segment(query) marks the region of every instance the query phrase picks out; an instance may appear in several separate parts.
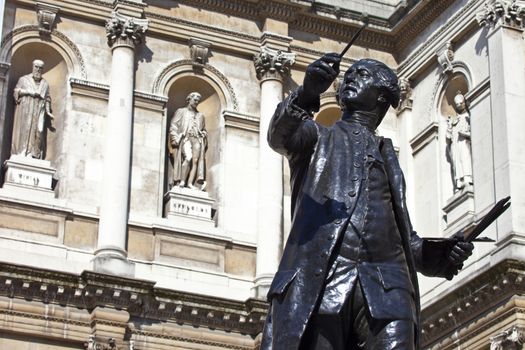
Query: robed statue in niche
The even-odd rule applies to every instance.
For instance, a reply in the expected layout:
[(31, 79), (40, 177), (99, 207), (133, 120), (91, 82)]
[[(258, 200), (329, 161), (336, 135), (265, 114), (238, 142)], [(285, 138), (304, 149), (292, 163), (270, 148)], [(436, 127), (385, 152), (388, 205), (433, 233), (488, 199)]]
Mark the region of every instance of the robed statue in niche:
[(466, 105), (466, 101), (464, 96), (459, 90), (454, 97), (454, 108), (456, 112), (456, 116), (448, 116), (447, 121), (447, 129), (446, 133), (447, 145), (447, 157), (451, 165), (451, 171), (453, 179), (454, 188), (454, 192), (467, 188), (473, 184), (472, 175), (471, 144), (470, 115)]
[(49, 125), (49, 119), (55, 119), (51, 112), (51, 99), (49, 91), (49, 84), (42, 76), (45, 63), (41, 60), (34, 60), (32, 73), (22, 76), (18, 81), (14, 90), (14, 98), (16, 106), (12, 147), (12, 154), (24, 156), (39, 159), (44, 159), (46, 144), (46, 126)]
[(202, 96), (197, 92), (191, 92), (186, 99), (186, 106), (176, 110), (170, 122), (169, 135), (169, 148), (173, 158), (173, 186), (186, 187), (192, 189), (205, 190), (206, 184), (206, 162), (205, 155), (207, 148), (207, 132), (205, 128), (205, 116), (196, 109), (201, 100)]

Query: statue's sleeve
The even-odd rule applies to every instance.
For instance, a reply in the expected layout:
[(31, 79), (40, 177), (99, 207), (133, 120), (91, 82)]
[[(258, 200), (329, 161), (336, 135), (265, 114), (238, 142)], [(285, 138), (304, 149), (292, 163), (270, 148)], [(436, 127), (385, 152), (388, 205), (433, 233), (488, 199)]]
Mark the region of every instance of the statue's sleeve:
[(183, 118), (184, 110), (179, 108), (180, 109), (177, 109), (174, 115), (171, 120), (170, 125), (169, 131), (170, 141), (171, 144), (176, 147), (178, 146), (182, 137), (180, 126), (181, 119)]
[(20, 98), (22, 96), (24, 88), (23, 76), (18, 81), (14, 89), (14, 98), (17, 104), (18, 102), (19, 104)]
[(271, 148), (277, 152), (290, 158), (295, 155), (307, 153), (311, 152), (318, 138), (319, 126), (313, 120), (312, 112), (306, 111), (298, 106), (295, 102), (297, 98), (297, 92), (294, 92), (278, 105), (269, 125), (267, 138)]

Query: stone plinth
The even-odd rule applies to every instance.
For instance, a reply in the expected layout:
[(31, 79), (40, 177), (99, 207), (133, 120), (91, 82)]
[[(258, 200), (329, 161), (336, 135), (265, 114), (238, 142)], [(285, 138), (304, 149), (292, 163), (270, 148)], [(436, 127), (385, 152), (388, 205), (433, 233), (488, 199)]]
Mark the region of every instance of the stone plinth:
[(214, 221), (212, 219), (212, 207), (214, 200), (210, 198), (208, 192), (175, 186), (164, 196), (166, 218), (175, 220), (188, 219), (196, 219), (214, 225)]
[(52, 168), (50, 161), (30, 158), (18, 155), (12, 155), (9, 160), (5, 161), (4, 165), (6, 172), (5, 181), (3, 187), (3, 191), (14, 195), (16, 194), (50, 198), (54, 198), (55, 194), (53, 190), (53, 177), (56, 173), (56, 169)]
[(474, 219), (475, 212), (474, 203), (474, 195), (472, 186), (468, 187), (455, 193), (454, 196), (449, 199), (443, 209), (445, 215), (447, 226), (446, 232), (455, 233), (459, 229), (463, 227)]

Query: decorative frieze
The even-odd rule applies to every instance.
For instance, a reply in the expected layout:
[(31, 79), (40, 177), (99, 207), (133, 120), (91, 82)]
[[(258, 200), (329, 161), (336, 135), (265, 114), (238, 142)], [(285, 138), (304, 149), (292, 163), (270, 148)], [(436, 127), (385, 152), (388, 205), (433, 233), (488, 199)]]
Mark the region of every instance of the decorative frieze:
[(502, 24), (517, 28), (524, 28), (525, 16), (525, 1), (521, 0), (487, 0), (482, 10), (477, 15), (477, 20), (480, 26), (494, 26), (497, 24)]
[(42, 34), (49, 35), (53, 31), (56, 19), (59, 9), (58, 7), (38, 2), (36, 4), (37, 17), (39, 28), (39, 32)]
[(272, 49), (266, 46), (263, 46), (260, 53), (254, 56), (254, 61), (257, 77), (260, 80), (270, 78), (280, 79), (288, 75), (295, 60), (295, 54)]
[[(509, 318), (509, 312), (521, 312), (521, 302), (514, 300), (517, 296), (523, 295), (525, 291), (525, 280), (523, 276), (525, 269), (525, 263), (516, 261), (506, 260), (482, 273), (474, 279), (458, 288), (452, 292), (448, 293), (431, 305), (424, 308), (422, 312), (421, 323), (422, 334), (421, 341), (422, 348), (447, 348), (443, 342), (453, 341), (453, 335), (468, 329), (468, 333), (462, 337), (462, 342), (466, 344), (471, 338), (478, 337), (480, 332), (493, 327), (501, 321), (500, 317)], [(521, 328), (515, 333), (513, 329), (490, 338), (491, 350), (502, 349), (521, 349), (521, 347), (505, 347), (512, 338), (523, 343), (523, 329)], [(500, 307), (506, 303), (511, 303), (504, 307)], [(497, 305), (500, 310), (495, 313)], [(492, 314), (486, 316), (490, 309)]]
[(111, 18), (106, 23), (106, 28), (108, 44), (111, 48), (116, 44), (135, 47), (143, 41), (145, 33), (148, 27), (148, 20), (124, 16), (117, 12), (113, 12)]
[(490, 339), (491, 344), (490, 346), (490, 350), (521, 350), (525, 341), (525, 329), (517, 326), (513, 326), (513, 327), (495, 336)]
[(0, 296), (61, 305), (70, 305), (80, 309), (94, 309), (98, 306), (108, 309), (124, 310), (132, 316), (158, 320), (171, 320), (181, 325), (186, 324), (207, 328), (218, 329), (250, 335), (254, 337), (262, 331), (268, 303), (253, 299), (242, 302), (176, 291), (155, 287), (155, 282), (139, 280), (84, 271), (80, 276), (71, 273), (59, 272), (4, 263), (0, 263)]

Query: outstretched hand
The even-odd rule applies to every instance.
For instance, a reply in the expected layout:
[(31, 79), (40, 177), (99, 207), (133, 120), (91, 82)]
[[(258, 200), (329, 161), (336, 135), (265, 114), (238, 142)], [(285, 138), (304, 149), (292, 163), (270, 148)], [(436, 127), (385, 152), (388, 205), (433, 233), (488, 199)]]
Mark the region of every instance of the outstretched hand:
[(299, 96), (299, 105), (306, 106), (310, 104), (311, 99), (314, 99), (327, 90), (339, 74), (339, 69), (341, 58), (339, 54), (335, 53), (328, 53), (312, 63), (307, 67), (301, 92)]
[(452, 238), (450, 239), (437, 241), (430, 239), (424, 239), (424, 246), (423, 255), (425, 270), (423, 273), (430, 276), (441, 277), (451, 280), (463, 267), (464, 262), (472, 255), (474, 247), (472, 243)]

